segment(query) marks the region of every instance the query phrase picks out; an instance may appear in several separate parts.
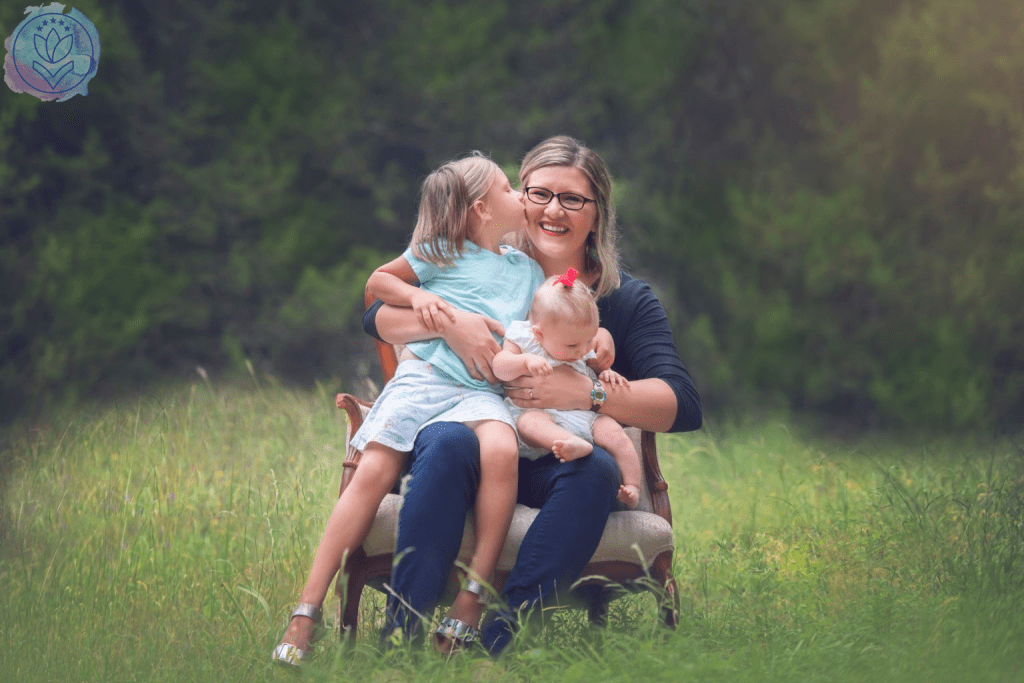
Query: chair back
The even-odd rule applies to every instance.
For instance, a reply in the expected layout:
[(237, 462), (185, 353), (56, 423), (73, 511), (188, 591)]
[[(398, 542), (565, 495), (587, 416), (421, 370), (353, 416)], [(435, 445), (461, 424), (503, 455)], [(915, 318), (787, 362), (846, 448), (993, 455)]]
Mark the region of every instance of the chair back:
[[(377, 352), (384, 378), (385, 383), (393, 377), (397, 369), (398, 361), (398, 355), (395, 346), (387, 342), (374, 338), (374, 344)], [(364, 290), (364, 307), (368, 309), (376, 300), (375, 296), (367, 286)]]

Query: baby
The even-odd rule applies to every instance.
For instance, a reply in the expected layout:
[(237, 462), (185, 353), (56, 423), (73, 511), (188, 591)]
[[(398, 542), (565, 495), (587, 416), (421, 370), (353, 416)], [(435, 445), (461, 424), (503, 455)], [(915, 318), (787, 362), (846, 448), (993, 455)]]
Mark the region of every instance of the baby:
[[(585, 361), (595, 362), (595, 341), (599, 328), (599, 314), (590, 290), (585, 284), (576, 280), (577, 272), (571, 267), (565, 275), (549, 277), (535, 292), (527, 321), (513, 321), (507, 328), (503, 348), (493, 359), (492, 370), (499, 379), (507, 382), (524, 375), (543, 376), (552, 374), (554, 365), (567, 364), (582, 374), (612, 385), (626, 385), (628, 381), (609, 367), (603, 368), (597, 376)], [(535, 459), (551, 452), (563, 463), (591, 454), (594, 444), (607, 450), (619, 465), (623, 481), (616, 498), (632, 510), (638, 505), (641, 467), (636, 449), (621, 425), (612, 417), (585, 410), (522, 409), (506, 398), (521, 442), (520, 456)], [(611, 365), (612, 353), (606, 362)]]

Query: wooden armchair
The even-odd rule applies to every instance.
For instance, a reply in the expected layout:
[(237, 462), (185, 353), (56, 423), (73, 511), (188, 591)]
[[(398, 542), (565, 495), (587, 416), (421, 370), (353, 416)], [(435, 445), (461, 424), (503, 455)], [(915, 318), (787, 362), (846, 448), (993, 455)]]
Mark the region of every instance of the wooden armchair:
[[(591, 623), (604, 624), (609, 601), (627, 591), (652, 590), (658, 598), (663, 621), (673, 629), (678, 623), (679, 601), (672, 569), (674, 542), (667, 482), (663, 478), (659, 466), (654, 433), (633, 428), (626, 428), (643, 460), (644, 479), (638, 509), (611, 513), (598, 548), (571, 593), (559, 596), (563, 605), (587, 609)], [(366, 585), (386, 593), (384, 585), (390, 578), (395, 549), (400, 496), (389, 493), (380, 506), (368, 537), (362, 547), (350, 555), (346, 565), (348, 579), (336, 581), (336, 592), (341, 600), (341, 631), (355, 638), (361, 594)], [(521, 541), (538, 511), (518, 504), (500, 557), (492, 585), (500, 591), (515, 561)], [(349, 444), (372, 404), (347, 394), (339, 394), (339, 404), (347, 412), (346, 451), (340, 491), (349, 484), (362, 453)], [(397, 351), (393, 345), (374, 340), (385, 379), (390, 380), (397, 367)], [(457, 561), (468, 565), (475, 546), (473, 519), (469, 513)], [(453, 567), (448, 587), (449, 598), (454, 597), (459, 585), (458, 569)], [(368, 293), (366, 304), (373, 303)]]

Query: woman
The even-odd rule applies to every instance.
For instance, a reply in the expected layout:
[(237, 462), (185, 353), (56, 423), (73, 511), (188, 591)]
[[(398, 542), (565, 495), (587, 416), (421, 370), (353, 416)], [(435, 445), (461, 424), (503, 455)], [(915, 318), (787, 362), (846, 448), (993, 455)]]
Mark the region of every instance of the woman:
[[(702, 424), (700, 399), (678, 355), (663, 307), (646, 284), (619, 271), (610, 175), (601, 157), (571, 137), (559, 136), (543, 141), (525, 156), (520, 171), (528, 226), (519, 246), (537, 261), (548, 277), (575, 268), (597, 297), (602, 326), (611, 333), (617, 354), (612, 368), (630, 380), (628, 387), (603, 386), (565, 366), (545, 377), (523, 377), (506, 384), (506, 394), (522, 408), (593, 409), (626, 424), (653, 431), (690, 431)], [(519, 459), (518, 502), (540, 510), (525, 537), (501, 596), (512, 611), (502, 613), (484, 628), (481, 641), (495, 656), (503, 650), (518, 627), (519, 614), (572, 585), (597, 548), (621, 482), (616, 462), (605, 450), (596, 447), (589, 457), (562, 464), (551, 454), (535, 460)], [(398, 631), (408, 638), (417, 634), (418, 620), (413, 613), (428, 614), (439, 600), (460, 545), (466, 514), (472, 507), (479, 480), (479, 447), (471, 430), (457, 423), (437, 423), (420, 432), (407, 464), (411, 475), (399, 519), (397, 552), (401, 559), (393, 570), (391, 585), (398, 597), (390, 597), (385, 638)], [(455, 324), (446, 326), (443, 337), (474, 376), (496, 382), (489, 363), (500, 347), (490, 332), (504, 333), (498, 322), (459, 311)], [(437, 336), (423, 327), (410, 310), (379, 305), (368, 310), (363, 323), (368, 332), (394, 344)], [(473, 615), (479, 607), (456, 601), (449, 613), (458, 622), (460, 614)]]

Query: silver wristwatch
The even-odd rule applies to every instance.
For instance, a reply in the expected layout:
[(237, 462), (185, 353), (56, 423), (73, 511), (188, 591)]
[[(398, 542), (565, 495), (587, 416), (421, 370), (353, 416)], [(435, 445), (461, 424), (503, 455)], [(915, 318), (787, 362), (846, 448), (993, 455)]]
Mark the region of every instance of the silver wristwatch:
[(593, 387), (591, 393), (591, 397), (592, 405), (590, 410), (599, 413), (607, 398), (607, 393), (603, 387), (602, 383), (598, 379), (594, 379)]

